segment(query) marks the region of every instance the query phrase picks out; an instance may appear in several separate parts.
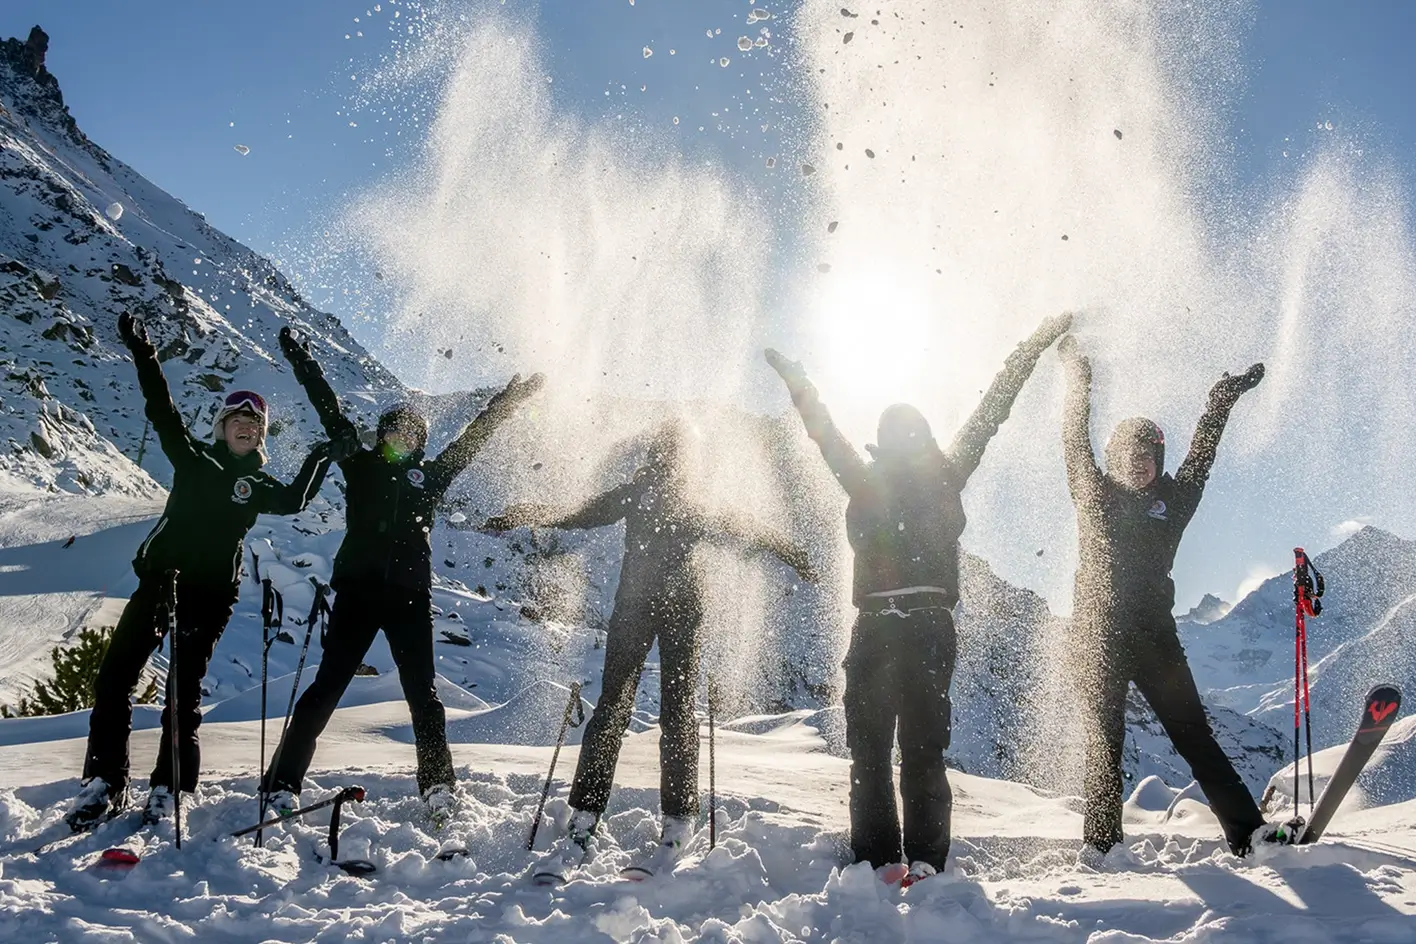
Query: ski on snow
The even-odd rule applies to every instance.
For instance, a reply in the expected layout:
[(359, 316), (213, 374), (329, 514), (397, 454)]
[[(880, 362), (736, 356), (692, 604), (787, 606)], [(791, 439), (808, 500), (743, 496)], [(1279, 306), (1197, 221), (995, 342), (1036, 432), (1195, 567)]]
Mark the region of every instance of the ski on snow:
[(1308, 844), (1320, 839), (1338, 808), (1399, 714), (1402, 693), (1396, 686), (1383, 684), (1373, 688), (1366, 697), (1363, 713), (1356, 732), (1336, 770), (1319, 797), (1308, 822), (1298, 827), (1294, 844)]

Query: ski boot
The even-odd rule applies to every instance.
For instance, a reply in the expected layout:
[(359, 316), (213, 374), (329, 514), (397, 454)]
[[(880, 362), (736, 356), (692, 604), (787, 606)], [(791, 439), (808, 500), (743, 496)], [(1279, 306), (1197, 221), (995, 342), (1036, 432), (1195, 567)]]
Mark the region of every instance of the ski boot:
[(674, 865), (682, 856), (688, 844), (696, 832), (694, 820), (684, 817), (665, 815), (663, 819), (660, 844), (644, 861), (629, 866), (622, 870), (621, 876), (632, 881), (641, 881), (656, 874), (672, 871)]
[(65, 817), (65, 821), (73, 832), (80, 832), (91, 829), (122, 812), (128, 806), (128, 793), (125, 785), (110, 785), (101, 777), (93, 777), (81, 790), (75, 799), (74, 806)]
[(423, 799), (429, 819), (435, 829), (441, 830), (451, 821), (457, 812), (458, 804), (454, 789), (451, 784), (433, 784), (423, 794)]
[(1264, 824), (1240, 841), (1233, 841), (1229, 844), (1234, 855), (1242, 858), (1250, 855), (1258, 848), (1274, 845), (1290, 845), (1295, 844), (1303, 829), (1305, 822), (1302, 817), (1296, 817), (1286, 822), (1270, 822)]
[(937, 874), (937, 871), (931, 864), (917, 860), (912, 862), (907, 872), (901, 880), (900, 885), (902, 889), (908, 888), (914, 884)]
[(268, 812), (272, 812), (282, 818), (290, 816), (297, 812), (299, 808), (299, 795), (291, 790), (275, 790), (267, 795), (266, 808)]
[(593, 854), (592, 843), (599, 819), (599, 815), (587, 811), (574, 810), (567, 824), (565, 833), (535, 868), (532, 877), (535, 884), (543, 886), (560, 885), (565, 883), (570, 872), (584, 864)]
[(165, 786), (153, 786), (151, 790), (142, 817), (142, 825), (147, 826), (155, 825), (173, 816), (177, 798), (172, 790)]

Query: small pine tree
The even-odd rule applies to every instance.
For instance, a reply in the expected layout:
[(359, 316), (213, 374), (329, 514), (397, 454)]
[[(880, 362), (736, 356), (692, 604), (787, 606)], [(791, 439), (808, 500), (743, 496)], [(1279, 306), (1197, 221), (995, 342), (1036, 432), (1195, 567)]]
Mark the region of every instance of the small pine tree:
[[(99, 669), (112, 640), (115, 627), (85, 628), (80, 630), (75, 644), (66, 648), (56, 646), (50, 651), (55, 677), (50, 681), (37, 681), (32, 695), (22, 695), (15, 706), (0, 705), (0, 717), (11, 718), (59, 714), (93, 707), (95, 699), (95, 685)], [(138, 694), (137, 703), (154, 704), (158, 695), (157, 679), (152, 676)]]

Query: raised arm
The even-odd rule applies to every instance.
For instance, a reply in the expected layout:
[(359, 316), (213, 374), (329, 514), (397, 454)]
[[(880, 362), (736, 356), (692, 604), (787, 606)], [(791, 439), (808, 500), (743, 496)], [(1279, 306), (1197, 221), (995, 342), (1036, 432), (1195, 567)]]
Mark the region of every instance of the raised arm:
[(765, 554), (774, 556), (793, 569), (804, 582), (815, 583), (820, 579), (811, 564), (807, 552), (784, 535), (735, 516), (725, 514), (709, 516), (705, 522), (705, 529), (709, 534), (726, 537), (738, 543), (746, 554)]
[(522, 403), (541, 388), (546, 378), (538, 372), (523, 382), (519, 374), (514, 376), (505, 388), (493, 396), (481, 412), (443, 452), (428, 465), (432, 488), (445, 489), (462, 471), (500, 425), (511, 416)]
[(612, 525), (625, 517), (632, 503), (638, 498), (639, 487), (631, 481), (616, 487), (591, 499), (577, 509), (567, 512), (544, 505), (526, 504), (509, 506), (501, 515), (490, 517), (484, 525), (485, 530), (499, 532), (518, 527), (540, 527), (560, 529), (590, 529)]
[(1022, 342), (1008, 358), (1002, 371), (997, 375), (978, 406), (956, 436), (948, 451), (953, 467), (966, 479), (977, 469), (987, 445), (1009, 415), (1013, 404), (1023, 385), (1030, 376), (1043, 352), (1070, 328), (1072, 317), (1070, 312), (1044, 320), (1032, 336)]
[(260, 491), (258, 510), (262, 513), (280, 515), (292, 515), (304, 510), (319, 491), (331, 463), (345, 457), (339, 450), (346, 447), (330, 442), (322, 442), (313, 448), (294, 479), (288, 484), (281, 483), (273, 478), (266, 478), (266, 487)]
[(315, 360), (307, 340), (299, 340), (288, 326), (282, 328), (279, 335), (279, 342), (283, 353), (291, 365), (294, 378), (301, 384), (316, 412), (327, 435), (334, 441), (357, 437), (357, 431), (352, 421), (343, 414), (337, 396), (325, 377), (319, 363)]
[(1217, 454), (1218, 446), (1232, 409), (1242, 394), (1254, 388), (1262, 380), (1265, 371), (1263, 363), (1256, 363), (1242, 374), (1235, 376), (1225, 373), (1210, 391), (1207, 407), (1200, 419), (1188, 453), (1175, 475), (1176, 483), (1193, 491), (1196, 502), (1204, 487)]
[(199, 457), (201, 449), (191, 436), (174, 402), (157, 357), (156, 349), (151, 342), (141, 321), (125, 311), (118, 319), (119, 335), (132, 354), (145, 404), (145, 413), (158, 439), (164, 453), (175, 468)]
[(1065, 365), (1067, 384), (1063, 413), (1063, 447), (1069, 487), (1074, 501), (1092, 501), (1100, 494), (1103, 475), (1096, 461), (1090, 438), (1092, 370), (1089, 359), (1082, 355), (1075, 338), (1069, 335), (1063, 338), (1059, 346), (1059, 353)]
[(781, 377), (789, 390), (794, 405), (801, 416), (808, 434), (817, 445), (830, 469), (849, 495), (856, 495), (864, 485), (867, 475), (866, 464), (833, 422), (825, 406), (821, 403), (816, 389), (806, 376), (800, 363), (789, 360), (773, 349), (766, 349), (765, 354), (766, 360)]

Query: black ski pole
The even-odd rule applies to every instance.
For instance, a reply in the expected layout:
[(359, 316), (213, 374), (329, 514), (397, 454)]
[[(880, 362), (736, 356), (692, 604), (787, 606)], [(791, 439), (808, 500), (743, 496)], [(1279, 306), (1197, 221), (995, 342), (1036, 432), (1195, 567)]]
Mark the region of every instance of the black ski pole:
[[(548, 773), (534, 817), (526, 848), (529, 852), (534, 849), (534, 843), (548, 798), (559, 755), (569, 727), (577, 727), (584, 722), (585, 717), (580, 695), (582, 685), (578, 682), (573, 682)], [(577, 719), (572, 720), (573, 713)]]
[[(294, 676), (289, 700), (283, 722), (280, 739), (270, 765), (271, 771), (276, 771), (285, 745), (285, 739), (299, 690), (299, 684), (312, 636), (316, 620), (321, 621), (323, 639), (323, 623), (330, 610), (326, 596), (330, 588), (311, 575), (310, 580), (315, 588), (315, 594), (307, 621), (305, 635)], [(262, 784), (268, 788), (270, 784)]]
[[(263, 592), (262, 609), (263, 631), (263, 643), (261, 675), (260, 744), (260, 756), (258, 772), (258, 820), (263, 820), (268, 807), (269, 793), (265, 780), (268, 668), (268, 661), (270, 649), (277, 636), (271, 632), (283, 623), (283, 598), (267, 578), (261, 581)], [(262, 833), (257, 831), (254, 844), (261, 847), (263, 839)]]
[(708, 680), (707, 705), (709, 736), (709, 825), (710, 851), (716, 847), (716, 793), (715, 772), (716, 768), (715, 757), (715, 719), (716, 685), (711, 675)]
[(362, 802), (365, 798), (365, 790), (360, 786), (355, 785), (342, 788), (338, 793), (319, 802), (303, 807), (290, 816), (278, 816), (265, 821), (230, 833), (229, 837), (238, 838), (264, 828), (276, 826), (289, 820), (307, 815), (316, 811), (350, 799)]
[(169, 746), (171, 753), (171, 768), (173, 784), (175, 840), (175, 847), (180, 849), (182, 836), (181, 821), (181, 776), (180, 753), (178, 681), (179, 668), (177, 639), (178, 633), (177, 605), (178, 593), (177, 588), (178, 570), (168, 571), (169, 581), (167, 599), (167, 608), (169, 640), (169, 660), (166, 698), (169, 720)]

